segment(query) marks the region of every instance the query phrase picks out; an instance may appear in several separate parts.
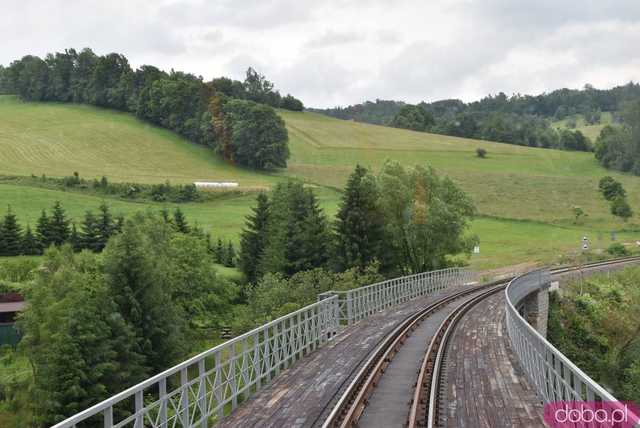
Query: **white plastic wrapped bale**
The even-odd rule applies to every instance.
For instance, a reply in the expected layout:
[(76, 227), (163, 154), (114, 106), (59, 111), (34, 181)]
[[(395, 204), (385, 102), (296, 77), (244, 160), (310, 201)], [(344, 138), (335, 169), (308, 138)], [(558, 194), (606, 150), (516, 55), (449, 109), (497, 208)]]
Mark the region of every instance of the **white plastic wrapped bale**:
[(193, 184), (198, 188), (234, 188), (239, 186), (239, 182), (212, 182), (198, 181)]

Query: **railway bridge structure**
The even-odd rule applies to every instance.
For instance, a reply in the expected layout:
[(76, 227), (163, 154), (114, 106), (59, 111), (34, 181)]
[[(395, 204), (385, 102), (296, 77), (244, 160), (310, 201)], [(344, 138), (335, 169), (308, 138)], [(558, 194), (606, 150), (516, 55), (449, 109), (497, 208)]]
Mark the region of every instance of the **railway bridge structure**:
[(537, 270), (507, 278), (488, 280), (460, 267), (397, 278), (348, 291), (332, 291), (318, 295), (318, 301), (208, 350), (64, 420), (54, 428), (87, 427), (323, 427), (416, 427), (420, 426), (473, 427), (543, 426), (543, 404), (561, 400), (614, 401), (614, 397), (579, 369), (546, 340), (549, 289), (572, 276), (613, 269), (640, 262), (640, 258), (627, 258), (575, 267)]

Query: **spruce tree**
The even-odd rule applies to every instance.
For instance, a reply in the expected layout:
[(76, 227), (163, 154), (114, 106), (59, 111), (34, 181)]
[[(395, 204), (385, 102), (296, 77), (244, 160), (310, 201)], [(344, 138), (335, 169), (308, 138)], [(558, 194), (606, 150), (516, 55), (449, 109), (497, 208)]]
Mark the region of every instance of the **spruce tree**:
[(89, 254), (73, 255), (68, 246), (49, 252), (43, 263), (46, 268), (37, 270), (36, 286), (29, 290), (29, 305), (22, 315), (21, 326), (26, 355), (37, 374), (30, 389), (36, 426), (51, 426), (67, 416), (80, 411), (140, 380), (151, 373), (142, 366), (143, 356), (135, 350), (136, 341), (131, 328), (119, 314), (112, 292), (105, 285), (93, 256)]
[(175, 230), (181, 233), (189, 233), (190, 228), (189, 227), (185, 217), (180, 208), (178, 206), (174, 212), (173, 219)]
[(240, 269), (245, 275), (247, 279), (251, 284), (257, 281), (259, 275), (258, 268), (265, 245), (267, 236), (267, 225), (269, 205), (269, 201), (266, 193), (260, 193), (257, 197), (257, 203), (256, 207), (252, 208), (253, 214), (248, 216), (246, 220), (245, 227), (241, 233), (240, 248), (238, 263)]
[(47, 215), (45, 210), (42, 210), (41, 216), (39, 218), (37, 222), (36, 229), (36, 237), (39, 243), (39, 247), (43, 250), (47, 249), (52, 243), (51, 235), (50, 230), (50, 221)]
[(358, 165), (348, 180), (336, 218), (335, 226), (336, 238), (335, 254), (337, 267), (341, 270), (357, 267), (362, 269), (376, 259), (382, 261), (383, 256), (382, 251), (384, 239), (384, 226), (383, 215), (378, 203), (378, 192), (375, 180), (364, 167)]
[(235, 250), (233, 244), (229, 241), (227, 248), (225, 260), (224, 265), (228, 267), (234, 267), (235, 265)]
[(80, 235), (77, 230), (76, 224), (77, 223), (73, 222), (71, 227), (71, 231), (69, 239), (69, 243), (75, 252), (78, 252), (82, 250), (82, 243)]
[(87, 211), (81, 225), (80, 240), (80, 246), (85, 249), (88, 249), (94, 252), (102, 251), (100, 235), (100, 226), (97, 219), (91, 211)]
[(122, 231), (125, 219), (123, 215), (122, 214), (118, 214), (115, 219), (114, 230), (114, 234), (119, 233)]
[(140, 215), (135, 218), (126, 221), (122, 232), (114, 236), (109, 242), (103, 254), (105, 281), (118, 306), (118, 310), (128, 325), (132, 327), (137, 339), (138, 348), (146, 358), (146, 364), (152, 372), (158, 372), (170, 366), (181, 351), (180, 321), (171, 293), (173, 284), (169, 285), (167, 281), (171, 278), (170, 272), (165, 271), (171, 263), (163, 253), (169, 245), (171, 234), (162, 229), (167, 226), (160, 220), (147, 220)]
[(104, 202), (100, 205), (99, 210), (100, 212), (97, 221), (97, 226), (98, 234), (96, 244), (96, 251), (99, 252), (103, 250), (107, 243), (109, 239), (115, 232), (116, 225), (115, 224), (112, 216), (107, 205)]
[(55, 201), (52, 211), (52, 215), (49, 221), (49, 230), (51, 243), (57, 246), (60, 246), (69, 240), (70, 232), (69, 221), (66, 217), (66, 214), (59, 201)]
[(215, 259), (216, 263), (221, 264), (223, 264), (225, 259), (225, 250), (222, 239), (218, 238), (216, 247), (215, 252)]
[(42, 250), (39, 243), (37, 239), (33, 233), (29, 225), (28, 224), (23, 237), (22, 244), (22, 254), (27, 255), (36, 255), (41, 254)]
[(15, 214), (12, 212), (10, 207), (8, 207), (8, 211), (3, 220), (1, 228), (2, 232), (2, 240), (3, 242), (1, 255), (12, 256), (20, 255), (22, 248), (22, 241), (21, 228), (17, 221)]
[(327, 219), (319, 205), (311, 189), (305, 189), (301, 183), (295, 182), (277, 185), (272, 194), (267, 225), (267, 238), (259, 269), (264, 273), (281, 273), (285, 275), (291, 275), (300, 271), (326, 266), (329, 258), (329, 246), (330, 238)]

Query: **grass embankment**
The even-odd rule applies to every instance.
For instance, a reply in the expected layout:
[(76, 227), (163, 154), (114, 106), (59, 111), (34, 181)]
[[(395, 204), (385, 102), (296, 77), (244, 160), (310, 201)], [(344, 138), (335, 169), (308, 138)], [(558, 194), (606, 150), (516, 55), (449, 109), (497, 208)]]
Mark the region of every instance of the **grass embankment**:
[[(291, 156), (288, 168), (274, 175), (238, 169), (221, 161), (210, 149), (192, 144), (169, 132), (146, 124), (126, 114), (79, 105), (23, 103), (12, 97), (0, 97), (0, 174), (66, 176), (77, 170), (83, 178), (92, 179), (105, 175), (112, 181), (187, 183), (199, 179), (238, 181), (242, 187), (268, 187), (288, 177), (297, 177), (314, 186), (328, 215), (335, 215), (340, 196), (339, 190), (357, 162), (376, 170), (387, 159), (395, 159), (407, 165), (428, 164), (455, 180), (471, 195), (481, 216), (472, 224), (481, 241), (481, 254), (472, 256), (472, 265), (485, 268), (533, 260), (549, 261), (568, 251), (577, 251), (582, 235), (588, 234), (596, 247), (607, 248), (610, 230), (640, 230), (635, 219), (626, 225), (610, 216), (608, 203), (597, 193), (597, 182), (603, 175), (612, 175), (622, 182), (627, 190), (632, 207), (640, 210), (640, 179), (607, 171), (598, 165), (592, 154), (531, 148), (423, 133), (339, 120), (317, 114), (280, 111), (289, 129)], [(97, 208), (104, 197), (10, 184), (0, 184), (0, 214), (9, 203), (22, 223), (34, 225), (41, 210), (60, 200), (73, 218), (79, 222), (85, 210)], [(195, 222), (216, 237), (236, 241), (255, 198), (251, 195), (239, 195), (214, 201), (180, 204), (189, 221)], [(174, 208), (173, 204), (107, 199), (114, 211), (126, 214), (142, 209)], [(581, 206), (588, 215), (582, 225), (573, 224), (572, 206)], [(486, 159), (479, 159), (474, 152), (479, 146), (489, 151)], [(619, 234), (620, 239), (633, 239), (635, 234)], [(600, 234), (604, 236), (599, 245), (596, 238)]]

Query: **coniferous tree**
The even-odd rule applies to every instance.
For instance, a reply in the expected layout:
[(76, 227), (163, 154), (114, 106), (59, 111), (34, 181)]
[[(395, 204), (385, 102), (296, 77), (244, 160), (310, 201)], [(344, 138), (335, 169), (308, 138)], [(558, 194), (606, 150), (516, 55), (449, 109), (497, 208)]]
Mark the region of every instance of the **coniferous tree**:
[(28, 290), (29, 305), (20, 320), (26, 354), (38, 376), (34, 377), (31, 400), (36, 410), (34, 416), (38, 426), (51, 426), (69, 415), (80, 411), (140, 380), (150, 373), (142, 366), (143, 356), (135, 350), (136, 342), (131, 326), (127, 324), (119, 313), (112, 292), (105, 285), (95, 267), (99, 266), (93, 255), (87, 254), (74, 255), (68, 245), (61, 248), (49, 250), (43, 263), (46, 268), (37, 271), (36, 286)]
[(248, 216), (243, 230), (241, 235), (240, 248), (238, 263), (240, 269), (245, 275), (247, 279), (251, 284), (257, 281), (259, 274), (258, 269), (263, 251), (266, 243), (267, 233), (267, 226), (269, 203), (266, 193), (260, 193), (257, 197), (257, 205), (253, 209), (253, 214)]
[(100, 212), (97, 221), (97, 229), (98, 233), (96, 245), (96, 251), (102, 251), (106, 245), (110, 237), (114, 234), (116, 226), (114, 222), (113, 217), (110, 212), (108, 206), (104, 202), (100, 205), (99, 210)]
[(235, 250), (233, 245), (232, 242), (229, 242), (227, 248), (225, 260), (224, 265), (228, 267), (234, 267), (235, 265)]
[(23, 238), (22, 243), (22, 254), (27, 255), (36, 255), (41, 254), (42, 250), (38, 241), (36, 237), (33, 233), (29, 225), (27, 225)]
[(117, 215), (115, 219), (114, 230), (114, 235), (115, 233), (119, 233), (122, 231), (124, 223), (125, 220), (124, 215), (120, 214), (118, 215)]
[(90, 250), (94, 252), (98, 252), (102, 249), (101, 245), (100, 226), (98, 221), (91, 211), (87, 211), (81, 225), (80, 240), (80, 244), (82, 248)]
[(73, 221), (71, 228), (71, 232), (69, 238), (69, 243), (75, 252), (78, 252), (82, 250), (82, 240), (80, 235), (78, 232), (75, 221), (74, 223)]
[(51, 217), (49, 221), (49, 234), (51, 243), (57, 246), (60, 246), (69, 240), (70, 232), (69, 220), (66, 218), (66, 214), (59, 201), (56, 201), (54, 204)]
[(36, 229), (36, 237), (42, 250), (46, 249), (52, 244), (52, 240), (50, 230), (50, 221), (47, 215), (45, 210), (42, 210), (41, 216), (39, 218), (37, 222)]
[(174, 211), (173, 219), (175, 230), (181, 233), (189, 233), (190, 228), (183, 213), (179, 207)]
[(21, 255), (22, 245), (22, 241), (21, 228), (17, 221), (15, 214), (14, 215), (9, 206), (7, 213), (5, 216), (1, 228), (1, 235), (3, 243), (2, 247), (2, 255), (9, 256)]
[[(154, 218), (148, 219), (140, 215), (126, 221), (122, 232), (111, 239), (103, 252), (105, 280), (125, 321), (132, 327), (137, 339), (137, 345), (142, 354), (146, 356), (146, 366), (153, 372), (158, 372), (170, 366), (174, 361), (181, 348), (180, 320), (171, 296), (172, 284), (166, 284), (170, 272), (165, 270), (170, 263), (162, 252), (169, 244), (171, 233), (164, 221)], [(153, 229), (153, 234), (148, 233)]]
[(289, 182), (285, 184), (278, 184), (272, 193), (267, 226), (267, 240), (263, 254), (260, 261), (260, 268), (261, 272), (281, 273), (285, 275), (291, 275), (300, 271), (326, 266), (329, 256), (329, 245), (330, 239), (327, 220), (311, 189), (305, 189), (301, 183), (295, 182)]
[(215, 252), (215, 259), (216, 263), (221, 264), (223, 264), (225, 259), (225, 250), (222, 239), (218, 238), (216, 247)]
[(338, 268), (342, 270), (352, 267), (357, 267), (361, 269), (375, 260), (381, 261), (384, 257), (382, 249), (384, 238), (384, 226), (383, 215), (377, 201), (378, 197), (378, 190), (374, 177), (369, 174), (366, 168), (358, 165), (349, 178), (342, 199), (335, 223), (336, 241), (335, 255)]

